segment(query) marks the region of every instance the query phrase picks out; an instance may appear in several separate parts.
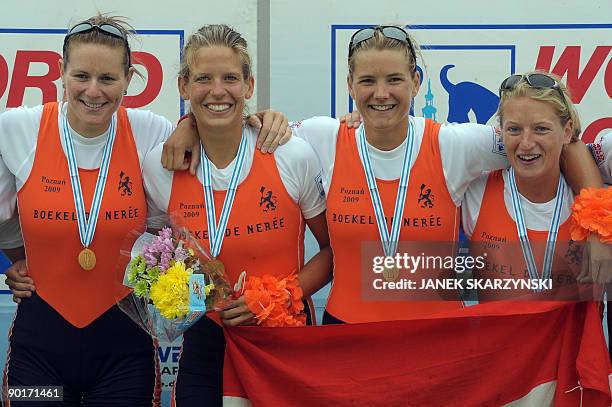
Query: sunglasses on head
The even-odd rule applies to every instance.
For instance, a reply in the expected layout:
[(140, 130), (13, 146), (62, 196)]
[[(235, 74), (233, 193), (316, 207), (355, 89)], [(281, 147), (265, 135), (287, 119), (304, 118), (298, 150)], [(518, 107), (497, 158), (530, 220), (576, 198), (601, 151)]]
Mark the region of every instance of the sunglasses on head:
[(533, 74), (512, 75), (505, 79), (500, 85), (499, 92), (500, 97), (503, 92), (512, 90), (520, 83), (524, 80), (530, 87), (540, 89), (556, 89), (565, 101), (565, 98), (558, 82), (553, 78), (547, 75), (539, 73), (531, 73)]
[(131, 66), (131, 59), (129, 44), (125, 33), (117, 27), (113, 25), (108, 23), (99, 24), (93, 24), (89, 22), (85, 21), (77, 24), (70, 29), (66, 35), (64, 39), (64, 43), (63, 47), (65, 55), (65, 52), (68, 40), (71, 37), (78, 34), (84, 34), (96, 30), (101, 33), (107, 35), (117, 38), (121, 39), (125, 43), (128, 53), (128, 66)]
[(379, 26), (372, 28), (364, 28), (357, 31), (351, 37), (349, 44), (349, 58), (351, 57), (356, 47), (361, 43), (374, 37), (376, 31), (380, 31), (383, 36), (387, 38), (399, 41), (408, 46), (412, 57), (416, 64), (416, 54), (407, 32), (402, 28), (394, 26)]

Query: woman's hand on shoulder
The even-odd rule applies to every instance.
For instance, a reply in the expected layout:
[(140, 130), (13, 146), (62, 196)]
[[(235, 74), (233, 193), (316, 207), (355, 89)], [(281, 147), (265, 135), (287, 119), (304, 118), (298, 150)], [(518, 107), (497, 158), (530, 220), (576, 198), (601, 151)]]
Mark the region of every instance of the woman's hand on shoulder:
[(272, 153), (281, 145), (285, 144), (292, 137), (292, 132), (287, 117), (282, 113), (269, 109), (249, 116), (248, 123), (252, 126), (260, 129), (257, 141), (257, 148), (264, 153)]
[(341, 117), (340, 118), (340, 122), (346, 122), (348, 128), (357, 128), (362, 122), (362, 118), (360, 114), (356, 109), (355, 111), (348, 113), (347, 113)]
[(192, 115), (188, 116), (180, 120), (176, 128), (172, 134), (164, 144), (161, 161), (163, 167), (171, 171), (188, 170), (195, 176), (200, 159), (200, 141), (195, 120)]

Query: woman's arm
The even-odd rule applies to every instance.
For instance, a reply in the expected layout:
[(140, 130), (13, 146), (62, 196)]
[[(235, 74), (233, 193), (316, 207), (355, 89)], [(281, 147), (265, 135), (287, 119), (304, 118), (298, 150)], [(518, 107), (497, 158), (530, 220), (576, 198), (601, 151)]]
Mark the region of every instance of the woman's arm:
[(309, 297), (311, 296), (331, 281), (333, 273), (333, 260), (332, 251), (330, 245), (325, 213), (325, 212), (305, 221), (318, 243), (320, 251), (310, 259), (300, 272), (298, 276), (304, 297)]
[[(196, 125), (193, 119), (189, 114), (181, 118), (175, 130), (171, 136), (164, 144), (161, 161), (163, 166), (169, 170), (184, 170), (189, 169), (192, 175), (195, 175), (200, 159), (200, 151), (199, 147), (200, 141)], [(257, 147), (264, 153), (268, 152), (272, 153), (282, 144), (290, 138), (291, 133), (286, 116), (282, 113), (271, 110), (267, 110), (248, 117), (248, 123), (254, 127), (260, 128), (260, 130), (257, 142)]]
[(582, 188), (594, 187), (598, 188), (603, 186), (603, 183), (600, 172), (588, 148), (582, 141), (578, 140), (563, 147), (560, 163), (563, 175), (574, 192), (578, 194)]

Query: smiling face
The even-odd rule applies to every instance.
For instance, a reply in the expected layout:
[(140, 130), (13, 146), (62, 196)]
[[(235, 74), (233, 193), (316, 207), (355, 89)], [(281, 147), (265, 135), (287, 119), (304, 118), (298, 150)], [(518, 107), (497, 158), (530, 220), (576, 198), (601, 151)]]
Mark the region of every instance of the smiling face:
[(63, 83), (65, 87), (69, 123), (73, 129), (81, 135), (87, 137), (94, 137), (104, 133), (110, 124), (112, 115), (118, 108), (131, 79), (133, 68), (129, 68), (127, 76), (125, 72), (124, 56), (125, 52), (123, 48), (91, 43), (75, 43), (70, 45), (70, 59), (67, 65), (60, 59), (60, 70)]
[(412, 72), (410, 68), (410, 60), (404, 49), (369, 49), (357, 52), (354, 57), (354, 68), (352, 74), (348, 78), (348, 85), (351, 96), (354, 100), (368, 130), (390, 132), (397, 130), (405, 135), (410, 107), (412, 98), (418, 93), (420, 80), (418, 72)]
[[(553, 107), (548, 103), (533, 99), (528, 96), (513, 97), (505, 103), (501, 122), (503, 138), (509, 161), (516, 173), (517, 183), (527, 183), (533, 186), (551, 185), (551, 181), (558, 178), (560, 170), (559, 164), (562, 147), (570, 142), (572, 131), (572, 124), (571, 120), (564, 125)], [(552, 181), (552, 185), (556, 188), (556, 183)]]
[(246, 101), (253, 96), (254, 82), (253, 77), (244, 78), (241, 60), (239, 54), (230, 48), (222, 46), (214, 46), (210, 47), (200, 47), (195, 53), (189, 68), (189, 77), (179, 77), (179, 89), (182, 97), (191, 102), (191, 109), (196, 118), (199, 127), (217, 130), (242, 126), (242, 114)]

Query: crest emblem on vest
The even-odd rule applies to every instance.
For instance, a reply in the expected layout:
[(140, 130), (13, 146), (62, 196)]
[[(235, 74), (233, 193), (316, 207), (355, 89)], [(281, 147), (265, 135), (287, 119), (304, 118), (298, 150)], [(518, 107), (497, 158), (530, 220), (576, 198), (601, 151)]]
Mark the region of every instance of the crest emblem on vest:
[(131, 196), (132, 194), (132, 182), (129, 176), (122, 171), (121, 171), (119, 175), (118, 191), (119, 191), (121, 196)]
[(568, 244), (567, 250), (564, 257), (567, 264), (577, 266), (582, 263), (582, 248), (580, 244), (574, 241), (570, 240)]
[(434, 204), (433, 204), (435, 197), (436, 196), (432, 194), (431, 188), (430, 188), (425, 184), (421, 184), (420, 189), (418, 201), (418, 204), (420, 204), (421, 208), (433, 208)]
[(261, 186), (260, 191), (261, 195), (260, 197), (260, 201), (259, 205), (263, 212), (274, 211), (277, 207), (277, 198), (271, 190), (266, 190), (266, 186)]

